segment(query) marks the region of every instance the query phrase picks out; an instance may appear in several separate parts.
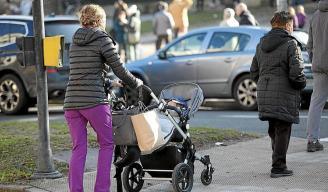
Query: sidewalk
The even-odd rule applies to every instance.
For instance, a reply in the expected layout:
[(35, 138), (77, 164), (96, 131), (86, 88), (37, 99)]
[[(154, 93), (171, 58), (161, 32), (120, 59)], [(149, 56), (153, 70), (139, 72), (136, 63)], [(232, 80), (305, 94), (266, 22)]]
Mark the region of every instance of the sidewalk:
[[(209, 154), (212, 160), (213, 165), (216, 169), (213, 176), (213, 183), (209, 186), (203, 186), (200, 181), (200, 173), (203, 168), (201, 164), (197, 162), (195, 166), (194, 183), (193, 192), (328, 192), (328, 143), (323, 143), (326, 149), (320, 152), (310, 153), (305, 152), (306, 144), (306, 140), (297, 138), (292, 138), (290, 147), (287, 159), (288, 167), (294, 171), (295, 175), (291, 177), (280, 178), (274, 179), (269, 176), (271, 156), (269, 138), (266, 137), (246, 142), (243, 142), (228, 146), (216, 147), (205, 151), (201, 151), (202, 154)], [(26, 191), (35, 192), (49, 191), (58, 192), (63, 192), (67, 191), (67, 177), (55, 180), (43, 180), (35, 181), (30, 184), (34, 186)], [(145, 183), (144, 187), (142, 191), (147, 192), (169, 192), (173, 191), (170, 182), (155, 182), (150, 183)], [(85, 173), (85, 191), (89, 192), (93, 191), (95, 172)], [(112, 180), (112, 192), (115, 192), (115, 180)]]

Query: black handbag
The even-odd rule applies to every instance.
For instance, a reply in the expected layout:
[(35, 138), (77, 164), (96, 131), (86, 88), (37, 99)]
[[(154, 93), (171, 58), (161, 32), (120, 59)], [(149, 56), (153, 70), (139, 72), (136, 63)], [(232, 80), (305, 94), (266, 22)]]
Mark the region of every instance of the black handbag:
[(140, 111), (139, 107), (137, 107), (130, 109), (126, 109), (118, 111), (113, 111), (112, 114), (113, 135), (113, 138), (115, 145), (121, 145), (134, 146), (138, 145), (136, 136), (131, 119), (131, 116), (140, 113)]

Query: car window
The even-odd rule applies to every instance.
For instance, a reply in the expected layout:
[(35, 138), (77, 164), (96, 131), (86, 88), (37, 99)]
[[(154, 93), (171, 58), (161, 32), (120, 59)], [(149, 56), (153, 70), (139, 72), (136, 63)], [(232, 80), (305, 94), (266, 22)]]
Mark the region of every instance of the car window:
[(6, 46), (7, 46), (10, 41), (9, 28), (9, 24), (7, 23), (0, 23), (0, 48)]
[(218, 32), (214, 33), (211, 39), (210, 43), (208, 47), (207, 52), (224, 52), (239, 51), (243, 51), (247, 45), (248, 41), (249, 43), (250, 38), (248, 35), (236, 33), (221, 32)]
[(72, 42), (72, 38), (78, 28), (80, 28), (80, 25), (78, 21), (65, 21), (63, 22), (54, 22), (46, 23), (45, 28), (45, 32), (46, 36), (50, 36), (63, 35), (64, 37), (65, 43), (70, 43)]
[(28, 33), (28, 29), (26, 23), (10, 23), (10, 29), (9, 27), (10, 33), (10, 43), (15, 43), (17, 38), (19, 37), (23, 37), (27, 35)]
[(167, 55), (168, 57), (179, 56), (187, 55), (200, 54), (202, 49), (202, 47), (206, 34), (207, 33), (200, 33), (202, 34), (197, 34), (189, 36), (186, 37), (177, 42), (167, 49)]

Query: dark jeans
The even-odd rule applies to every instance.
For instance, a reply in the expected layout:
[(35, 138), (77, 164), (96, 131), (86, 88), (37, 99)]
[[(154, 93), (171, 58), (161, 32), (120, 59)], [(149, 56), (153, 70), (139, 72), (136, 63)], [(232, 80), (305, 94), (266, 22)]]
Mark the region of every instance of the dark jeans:
[(170, 42), (168, 41), (171, 41), (171, 36), (169, 35), (159, 35), (157, 36), (156, 45), (156, 50), (160, 49), (161, 47), (162, 41), (164, 40), (166, 44)]
[(269, 120), (269, 128), (268, 133), (271, 139), (272, 149), (273, 150), (272, 157), (272, 169), (275, 170), (285, 169), (287, 168), (286, 163), (286, 154), (288, 149), (291, 133), (291, 131), (292, 123), (287, 122), (276, 119), (273, 119)]

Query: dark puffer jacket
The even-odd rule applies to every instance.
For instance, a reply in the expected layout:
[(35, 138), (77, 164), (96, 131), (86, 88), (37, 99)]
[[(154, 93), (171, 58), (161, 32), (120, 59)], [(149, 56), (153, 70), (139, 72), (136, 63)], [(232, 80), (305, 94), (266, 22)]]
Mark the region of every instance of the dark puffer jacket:
[(261, 120), (277, 119), (292, 123), (299, 123), (300, 92), (306, 85), (306, 79), (303, 70), (301, 51), (298, 42), (284, 30), (280, 29), (272, 29), (268, 34), (263, 37), (257, 47), (256, 54), (253, 59), (253, 62), (251, 66), (251, 78), (257, 82), (257, 96), (259, 115)]
[(242, 25), (247, 25), (258, 26), (259, 24), (255, 18), (251, 13), (251, 12), (247, 10), (247, 11), (242, 12), (240, 16), (240, 19), (239, 24)]
[(64, 104), (64, 109), (78, 109), (89, 108), (101, 104), (109, 103), (107, 97), (105, 90), (105, 84), (104, 79), (107, 71), (110, 67), (116, 76), (132, 87), (136, 87), (137, 83), (136, 78), (124, 67), (116, 50), (114, 41), (105, 32), (98, 28), (81, 28), (76, 31), (73, 38), (73, 42), (70, 48), (70, 68), (69, 81), (67, 86)]

